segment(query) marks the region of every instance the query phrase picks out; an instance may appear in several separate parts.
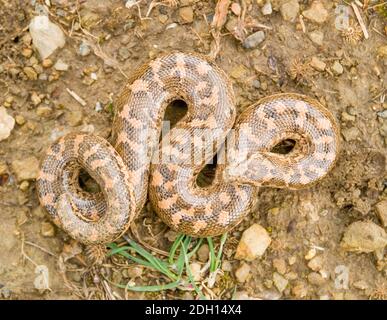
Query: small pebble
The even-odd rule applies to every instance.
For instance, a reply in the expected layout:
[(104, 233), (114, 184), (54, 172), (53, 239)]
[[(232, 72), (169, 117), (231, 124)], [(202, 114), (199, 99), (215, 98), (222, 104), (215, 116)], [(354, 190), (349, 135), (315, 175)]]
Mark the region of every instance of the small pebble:
[(160, 14), (158, 18), (161, 23), (164, 24), (168, 21), (169, 18), (168, 15)]
[(276, 272), (274, 272), (273, 277), (273, 281), (275, 286), (278, 290), (278, 291), (282, 293), (286, 288), (288, 284), (288, 280), (283, 277), (283, 276)]
[(315, 258), (315, 256), (317, 252), (315, 248), (311, 248), (305, 256), (306, 261), (307, 260), (311, 260), (314, 256)]
[(289, 265), (294, 265), (297, 259), (295, 256), (292, 256), (288, 258), (288, 261)]
[(231, 11), (237, 16), (239, 16), (241, 13), (241, 5), (240, 7), (239, 3), (233, 2), (235, 3), (232, 3), (231, 7)]
[(69, 65), (61, 60), (62, 59), (58, 59), (54, 66), (54, 69), (58, 71), (67, 71), (69, 69)]
[(38, 75), (34, 69), (35, 68), (29, 67), (25, 67), (24, 66), (23, 71), (28, 78), (28, 79), (33, 80), (37, 80), (38, 76)]
[(261, 11), (263, 15), (268, 15), (272, 14), (272, 6), (270, 1), (267, 1), (263, 7), (262, 7)]
[(321, 72), (325, 70), (326, 66), (326, 63), (322, 61), (322, 60), (315, 56), (313, 56), (310, 63), (311, 67), (312, 67), (316, 70)]
[(95, 111), (98, 112), (102, 111), (103, 109), (102, 103), (101, 102), (97, 102), (95, 107)]
[(9, 288), (5, 287), (4, 287), (0, 289), (0, 296), (1, 296), (5, 299), (9, 299), (11, 296), (11, 290)]
[(43, 105), (39, 105), (36, 110), (36, 114), (41, 117), (48, 117), (52, 114), (52, 110), (53, 111), (51, 107)]
[(190, 265), (190, 269), (192, 276), (195, 282), (196, 281), (200, 281), (201, 279), (201, 266), (200, 264), (196, 262), (192, 262)]
[(4, 107), (0, 107), (0, 141), (7, 139), (10, 135), (12, 130), (13, 130), (15, 124), (15, 120), (12, 116), (8, 114), (6, 109)]
[(280, 258), (281, 259), (274, 259), (273, 262), (273, 266), (277, 271), (278, 273), (282, 274), (282, 275), (286, 273), (286, 263), (284, 259)]
[(259, 89), (261, 86), (261, 84), (259, 80), (255, 79), (254, 81), (253, 79), (252, 85), (255, 89)]
[(323, 260), (321, 256), (317, 256), (315, 257), (309, 261), (308, 266), (311, 270), (316, 271), (316, 272), (321, 270), (323, 265)]
[(11, 165), (12, 169), (15, 174), (17, 181), (29, 180), (33, 180), (37, 178), (39, 170), (39, 161), (36, 157), (32, 156), (28, 156), (21, 159), (12, 161)]
[(6, 97), (4, 104), (5, 107), (11, 107), (13, 103), (14, 99), (12, 96), (7, 96), (9, 97)]
[(291, 291), (293, 295), (297, 298), (305, 298), (307, 296), (308, 292), (307, 286), (302, 282), (298, 282), (292, 289)]
[(15, 118), (16, 123), (19, 125), (24, 125), (26, 121), (24, 117), (21, 115), (16, 115)]
[(53, 66), (53, 62), (52, 60), (47, 58), (48, 59), (44, 59), (42, 62), (42, 66), (45, 68), (49, 68)]
[(308, 281), (313, 285), (319, 286), (323, 285), (326, 281), (319, 273), (313, 272), (308, 275)]
[(302, 15), (307, 19), (318, 24), (320, 24), (324, 23), (327, 19), (329, 15), (328, 11), (325, 8), (321, 2), (317, 0), (313, 2), (310, 8), (302, 12)]
[(194, 14), (193, 10), (191, 6), (186, 6), (188, 7), (182, 7), (180, 8), (178, 13), (182, 24), (192, 23), (193, 22)]
[(226, 272), (230, 272), (232, 271), (232, 267), (231, 263), (227, 260), (224, 260), (222, 263), (222, 270)]
[(206, 244), (202, 244), (197, 253), (198, 259), (201, 262), (207, 262), (207, 261), (209, 258), (209, 246)]
[(31, 100), (34, 106), (36, 106), (40, 104), (42, 100), (41, 99), (37, 93), (35, 92), (34, 91), (31, 95)]
[(299, 4), (297, 0), (289, 0), (281, 5), (280, 10), (282, 17), (284, 20), (292, 22), (298, 17), (299, 9)]
[(131, 54), (128, 48), (126, 47), (120, 47), (118, 51), (118, 54), (121, 61), (127, 60), (130, 56)]
[(83, 120), (83, 115), (81, 111), (80, 110), (76, 110), (71, 112), (71, 111), (66, 114), (66, 118), (69, 125), (73, 127), (75, 127), (81, 124)]
[(332, 66), (331, 68), (334, 73), (334, 74), (339, 75), (341, 75), (344, 71), (343, 66), (337, 61), (335, 61)]
[(46, 214), (44, 210), (41, 206), (39, 206), (37, 207), (32, 210), (32, 214), (38, 218), (43, 218), (47, 215)]
[(22, 181), (20, 185), (19, 184), (19, 189), (23, 191), (24, 192), (28, 190), (29, 186), (30, 185), (28, 181)]
[(236, 291), (233, 297), (234, 300), (251, 300), (251, 299), (246, 291)]
[(84, 57), (89, 55), (91, 51), (91, 49), (89, 45), (85, 42), (82, 42), (79, 47), (79, 54)]
[(24, 48), (22, 51), (22, 55), (27, 58), (30, 58), (32, 55), (33, 54), (33, 50), (29, 48)]
[(141, 277), (143, 272), (143, 268), (140, 266), (134, 266), (127, 269), (127, 274), (129, 278), (136, 278)]
[(348, 141), (353, 141), (357, 139), (359, 137), (360, 133), (359, 129), (356, 127), (350, 127), (352, 128), (342, 129), (341, 132), (343, 136), (345, 141), (350, 142)]
[(49, 222), (42, 222), (41, 225), (41, 232), (42, 236), (47, 237), (54, 237), (55, 234), (55, 230), (53, 225)]
[(386, 58), (387, 58), (387, 45), (382, 45), (384, 46), (380, 46), (377, 51), (379, 57)]
[(46, 73), (43, 73), (39, 74), (39, 75), (38, 79), (42, 81), (47, 81), (48, 79), (48, 75)]
[(383, 226), (383, 227), (387, 227), (387, 201), (386, 199), (377, 203), (375, 206), (376, 211), (377, 215)]
[(385, 109), (385, 110), (377, 112), (377, 116), (383, 119), (387, 119), (387, 109)]
[(309, 35), (309, 37), (313, 43), (314, 43), (319, 46), (321, 46), (323, 45), (324, 33), (322, 31), (318, 30), (314, 31), (312, 31)]
[(7, 164), (5, 162), (1, 161), (0, 162), (0, 176), (6, 174), (7, 172)]
[(93, 71), (90, 75), (90, 78), (95, 81), (99, 78), (98, 77), (96, 73), (94, 72)]
[(165, 29), (166, 30), (173, 29), (177, 27), (179, 25), (176, 23), (172, 23), (168, 25), (167, 25)]
[(243, 283), (247, 280), (250, 274), (251, 269), (249, 265), (243, 262), (240, 267), (236, 270), (235, 275), (238, 282)]
[(383, 250), (387, 243), (387, 235), (384, 229), (371, 221), (356, 221), (349, 226), (345, 232), (341, 244), (342, 248), (347, 251), (355, 252), (359, 253), (366, 252), (364, 253), (373, 252), (379, 250)]
[(342, 121), (347, 122), (354, 122), (356, 119), (356, 117), (344, 111), (343, 113), (342, 111), (341, 117)]
[(262, 30), (257, 32), (256, 32), (247, 37), (243, 42), (243, 47), (247, 49), (250, 49), (255, 48), (261, 43), (265, 40), (265, 34)]
[(368, 283), (364, 280), (360, 280), (358, 281), (357, 281), (353, 283), (353, 287), (354, 287), (361, 290), (365, 290), (369, 288), (369, 287)]
[(38, 59), (34, 56), (33, 56), (29, 59), (29, 63), (33, 66), (38, 64), (39, 63)]

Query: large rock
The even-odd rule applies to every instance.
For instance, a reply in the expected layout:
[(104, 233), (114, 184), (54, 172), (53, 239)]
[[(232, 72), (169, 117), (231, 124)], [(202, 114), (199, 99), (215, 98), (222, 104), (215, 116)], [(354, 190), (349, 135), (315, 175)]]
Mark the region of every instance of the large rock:
[(367, 253), (376, 251), (381, 250), (387, 245), (387, 235), (384, 229), (374, 223), (370, 221), (358, 221), (351, 224), (347, 229), (344, 234), (341, 244), (344, 250), (349, 251), (356, 252), (360, 253), (363, 252)]
[(17, 160), (15, 160), (11, 163), (12, 169), (15, 174), (17, 181), (30, 180), (36, 179), (38, 175), (39, 169), (39, 162), (37, 158), (33, 156), (31, 156), (23, 159)]
[(8, 114), (5, 108), (4, 107), (0, 107), (0, 141), (7, 139), (10, 135), (13, 128), (14, 128), (15, 122), (14, 118)]
[(235, 258), (241, 260), (252, 261), (258, 257), (263, 255), (265, 251), (270, 244), (271, 243), (271, 239), (267, 231), (263, 227), (258, 224), (254, 224), (246, 230), (244, 232), (239, 243), (236, 251)]
[(39, 53), (42, 59), (45, 59), (51, 55), (55, 50), (64, 46), (65, 44), (65, 37), (63, 31), (55, 24), (51, 22), (47, 16), (35, 16), (31, 21), (29, 26), (29, 30), (35, 47)]

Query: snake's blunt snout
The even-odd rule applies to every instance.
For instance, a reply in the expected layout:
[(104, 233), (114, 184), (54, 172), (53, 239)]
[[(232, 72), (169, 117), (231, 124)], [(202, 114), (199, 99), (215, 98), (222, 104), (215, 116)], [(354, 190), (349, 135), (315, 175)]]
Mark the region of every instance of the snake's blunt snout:
[[(281, 188), (300, 189), (308, 186), (323, 178), (334, 165), (338, 151), (338, 134), (333, 116), (321, 105), (317, 101), (298, 95), (280, 94), (262, 100), (248, 109), (237, 122), (236, 129), (237, 140), (230, 153), (231, 157), (223, 175), (225, 182), (237, 182), (257, 186), (267, 186)], [(288, 142), (286, 152), (278, 152), (275, 148), (282, 142)], [(251, 127), (250, 123), (255, 123), (255, 127)]]

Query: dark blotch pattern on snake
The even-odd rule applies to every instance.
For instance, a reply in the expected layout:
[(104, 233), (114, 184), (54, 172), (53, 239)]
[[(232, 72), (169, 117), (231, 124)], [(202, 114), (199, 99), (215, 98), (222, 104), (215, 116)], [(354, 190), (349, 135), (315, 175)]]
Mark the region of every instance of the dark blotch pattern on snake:
[[(198, 55), (174, 52), (162, 56), (146, 64), (137, 71), (125, 87), (117, 102), (118, 109), (113, 124), (112, 146), (105, 140), (94, 135), (73, 133), (61, 138), (49, 148), (42, 163), (37, 185), (39, 199), (55, 223), (66, 231), (70, 236), (87, 245), (96, 245), (112, 241), (124, 233), (145, 203), (148, 194), (153, 207), (163, 221), (176, 231), (199, 237), (219, 235), (236, 226), (250, 211), (255, 202), (258, 186), (298, 189), (308, 186), (322, 179), (334, 165), (338, 151), (338, 127), (333, 116), (317, 101), (300, 95), (284, 93), (265, 98), (245, 110), (235, 123), (236, 113), (233, 90), (228, 77), (213, 63)], [(158, 142), (165, 110), (170, 101), (182, 99), (189, 105), (185, 117)], [(199, 187), (196, 182), (197, 176), (204, 167), (217, 153), (228, 155), (223, 163), (218, 164), (214, 182), (208, 187)], [(96, 194), (89, 194), (81, 190), (78, 181), (78, 175), (82, 167), (99, 183), (102, 191)], [(275, 145), (287, 138), (295, 139), (297, 145), (288, 155), (270, 152)], [(223, 142), (234, 134), (236, 143), (226, 146)]]

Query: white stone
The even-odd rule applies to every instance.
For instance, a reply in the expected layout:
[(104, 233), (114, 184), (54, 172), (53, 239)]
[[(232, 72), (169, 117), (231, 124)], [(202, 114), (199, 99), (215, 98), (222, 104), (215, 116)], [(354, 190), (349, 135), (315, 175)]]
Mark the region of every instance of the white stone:
[(273, 280), (274, 284), (278, 290), (278, 291), (283, 292), (287, 286), (288, 284), (288, 280), (286, 279), (278, 273), (276, 272), (274, 272), (273, 276)]
[(54, 66), (55, 70), (60, 71), (67, 71), (69, 69), (69, 65), (64, 62), (60, 59), (58, 59)]
[(250, 274), (251, 269), (249, 265), (245, 263), (242, 263), (240, 267), (236, 270), (235, 275), (238, 282), (243, 283), (247, 280)]
[(241, 260), (252, 261), (258, 257), (263, 255), (265, 251), (270, 244), (271, 243), (271, 239), (267, 231), (263, 227), (258, 224), (254, 224), (243, 232), (241, 239), (239, 243), (236, 251), (235, 258)]
[(47, 16), (35, 16), (31, 21), (29, 26), (29, 30), (35, 47), (39, 53), (42, 59), (45, 59), (51, 55), (55, 50), (64, 46), (65, 44), (65, 36), (62, 30), (55, 24), (51, 22)]
[(15, 119), (7, 113), (6, 109), (4, 107), (0, 107), (0, 141), (7, 139), (10, 135), (12, 130), (14, 127), (15, 123)]
[(268, 1), (268, 3), (267, 1), (263, 7), (262, 7), (261, 11), (263, 15), (268, 15), (272, 14), (272, 6), (270, 1)]

